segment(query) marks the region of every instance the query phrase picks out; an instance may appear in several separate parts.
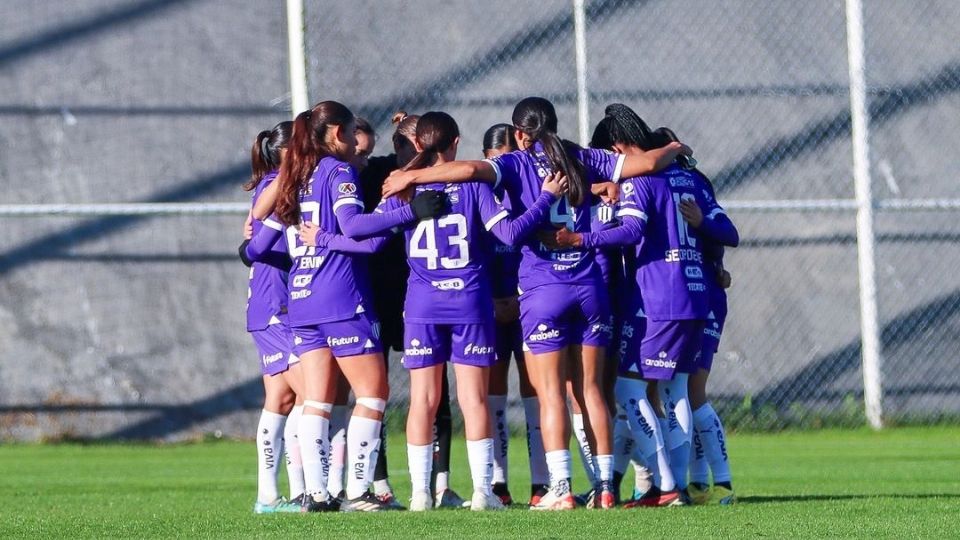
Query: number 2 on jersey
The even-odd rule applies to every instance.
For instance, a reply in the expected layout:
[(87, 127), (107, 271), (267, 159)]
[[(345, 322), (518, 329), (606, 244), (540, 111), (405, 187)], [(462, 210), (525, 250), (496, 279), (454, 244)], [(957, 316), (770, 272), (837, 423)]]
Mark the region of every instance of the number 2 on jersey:
[[(427, 269), (434, 270), (438, 268), (438, 262), (445, 269), (455, 269), (465, 267), (469, 261), (469, 245), (467, 241), (468, 228), (465, 216), (458, 214), (450, 214), (437, 219), (432, 219), (421, 221), (411, 236), (408, 252), (410, 257), (426, 259)], [(437, 245), (437, 229), (444, 229), (448, 227), (455, 227), (455, 233), (447, 238), (447, 244), (457, 248), (458, 253), (457, 257), (440, 257)]]

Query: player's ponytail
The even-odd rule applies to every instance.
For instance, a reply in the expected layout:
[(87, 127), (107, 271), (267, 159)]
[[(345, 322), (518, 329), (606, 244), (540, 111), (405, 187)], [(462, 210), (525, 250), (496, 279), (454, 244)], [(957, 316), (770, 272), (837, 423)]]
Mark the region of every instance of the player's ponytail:
[(413, 146), (412, 141), (415, 139), (417, 126), (420, 116), (418, 115), (410, 115), (401, 109), (393, 115), (391, 121), (396, 127), (392, 137), (395, 154), (400, 154), (404, 149)]
[(293, 121), (284, 121), (279, 123), (270, 130), (261, 131), (257, 136), (251, 150), (252, 175), (250, 181), (243, 185), (243, 190), (250, 191), (256, 188), (264, 177), (272, 171), (279, 169), (281, 162), (281, 151), (286, 147), (291, 135)]
[(460, 134), (456, 121), (448, 114), (444, 112), (430, 111), (420, 117), (416, 125), (415, 138), (417, 144), (422, 150), (402, 170), (410, 170), (427, 168), (435, 163), (438, 155), (447, 151), (453, 144)]
[(327, 129), (334, 126), (345, 126), (355, 119), (352, 113), (346, 106), (334, 101), (324, 101), (316, 105), (310, 110), (300, 113), (293, 122), (292, 132), (287, 147), (287, 156), (282, 162), (278, 179), (279, 185), (276, 213), (281, 222), (287, 226), (298, 224), (300, 220), (299, 198), (320, 159), (333, 154), (332, 149), (327, 146)]
[(571, 205), (577, 206), (583, 203), (588, 192), (583, 165), (578, 158), (572, 156), (578, 148), (574, 143), (560, 139), (557, 133), (557, 118), (555, 109), (551, 102), (541, 97), (529, 97), (520, 101), (513, 110), (512, 120), (516, 128), (536, 141), (540, 142), (554, 172), (561, 172), (568, 178), (568, 190), (567, 197)]

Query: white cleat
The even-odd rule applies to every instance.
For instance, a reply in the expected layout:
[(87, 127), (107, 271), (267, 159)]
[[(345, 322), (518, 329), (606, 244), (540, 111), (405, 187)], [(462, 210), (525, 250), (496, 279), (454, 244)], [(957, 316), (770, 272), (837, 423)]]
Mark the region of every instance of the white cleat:
[(433, 509), (433, 498), (429, 492), (430, 491), (415, 491), (412, 495), (409, 507), (409, 511), (425, 511)]
[(504, 510), (505, 508), (500, 499), (495, 494), (485, 494), (479, 491), (474, 491), (470, 504), (470, 509), (474, 511), (491, 511)]

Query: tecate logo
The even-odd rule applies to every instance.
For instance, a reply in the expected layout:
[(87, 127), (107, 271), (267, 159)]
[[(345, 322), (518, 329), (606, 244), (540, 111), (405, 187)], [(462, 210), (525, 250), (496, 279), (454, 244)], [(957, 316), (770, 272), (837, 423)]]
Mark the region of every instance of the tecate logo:
[(491, 354), (495, 352), (495, 348), (492, 346), (480, 346), (470, 343), (464, 348), (464, 355), (480, 355)]
[(332, 347), (337, 346), (342, 346), (354, 344), (359, 343), (360, 339), (358, 336), (351, 336), (342, 338), (330, 337), (328, 339), (328, 345)]
[(294, 277), (293, 282), (293, 287), (299, 288), (306, 287), (312, 282), (312, 275), (299, 275)]
[(297, 300), (304, 299), (308, 297), (312, 294), (312, 290), (306, 289), (304, 290), (294, 291), (290, 292), (291, 300)]
[(437, 281), (432, 281), (431, 285), (440, 290), (462, 290), (465, 285), (463, 280), (459, 278), (455, 278), (453, 279)]
[(560, 335), (559, 330), (551, 329), (545, 324), (541, 324), (537, 326), (538, 332), (533, 334), (528, 337), (528, 340), (533, 342), (542, 341), (559, 337)]
[(410, 347), (404, 349), (405, 356), (424, 356), (433, 354), (432, 347), (421, 347), (421, 342), (417, 339), (413, 339), (410, 343)]
[(267, 365), (273, 363), (282, 359), (284, 354), (283, 352), (279, 352), (272, 355), (266, 355), (262, 356), (263, 365)]

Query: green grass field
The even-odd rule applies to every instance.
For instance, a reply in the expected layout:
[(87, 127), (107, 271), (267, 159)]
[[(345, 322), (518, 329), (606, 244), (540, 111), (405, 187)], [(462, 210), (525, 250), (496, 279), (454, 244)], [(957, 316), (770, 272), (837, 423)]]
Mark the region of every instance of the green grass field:
[[(8, 445), (0, 448), (0, 537), (217, 537), (330, 538), (485, 537), (644, 538), (698, 536), (833, 537), (957, 537), (960, 514), (960, 428), (904, 428), (878, 433), (863, 431), (796, 432), (770, 435), (736, 434), (728, 438), (739, 501), (736, 506), (535, 513), (521, 509), (498, 513), (472, 513), (461, 509), (426, 513), (276, 515), (255, 517), (251, 512), (255, 491), (253, 443), (223, 442), (176, 445)], [(393, 483), (404, 501), (409, 494), (402, 435), (393, 435), (389, 456)], [(528, 480), (523, 440), (514, 440), (511, 449), (511, 484), (516, 497), (526, 497)], [(454, 449), (453, 487), (463, 494), (470, 494), (464, 447), (461, 441)], [(584, 487), (584, 480), (576, 479), (577, 489)]]

